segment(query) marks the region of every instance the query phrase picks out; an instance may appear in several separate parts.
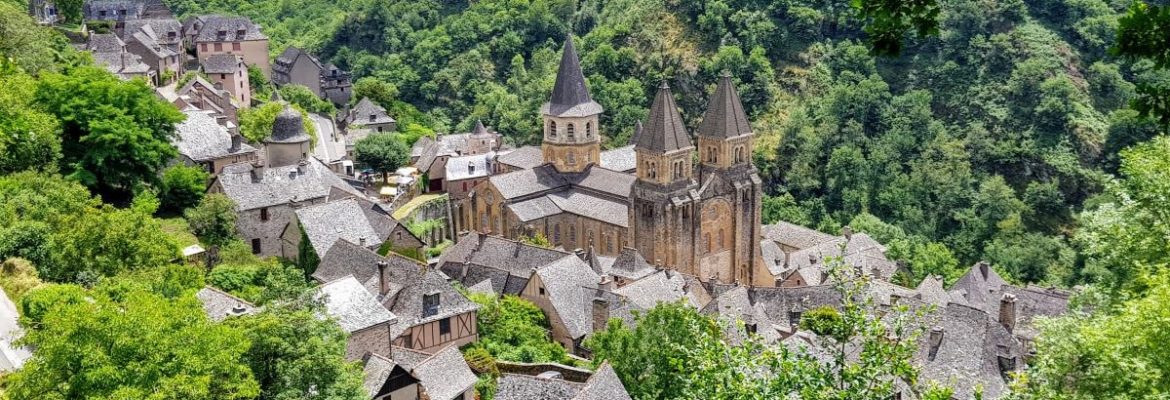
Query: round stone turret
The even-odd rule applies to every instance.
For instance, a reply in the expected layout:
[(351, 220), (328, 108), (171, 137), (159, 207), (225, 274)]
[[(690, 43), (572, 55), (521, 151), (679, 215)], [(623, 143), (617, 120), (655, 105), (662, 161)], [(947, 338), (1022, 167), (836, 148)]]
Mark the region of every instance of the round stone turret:
[(277, 167), (296, 164), (306, 159), (310, 150), (310, 136), (305, 132), (302, 114), (286, 104), (284, 109), (278, 114), (274, 122), (272, 134), (264, 140), (267, 159), (269, 167)]

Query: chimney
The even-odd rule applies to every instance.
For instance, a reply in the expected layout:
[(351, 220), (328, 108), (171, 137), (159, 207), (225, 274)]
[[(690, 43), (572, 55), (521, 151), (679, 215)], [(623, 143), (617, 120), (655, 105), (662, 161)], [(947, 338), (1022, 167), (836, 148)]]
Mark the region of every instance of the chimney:
[(259, 160), (256, 160), (252, 162), (251, 176), (254, 182), (258, 182), (262, 180), (264, 176), (265, 172), (265, 166), (263, 162)]
[(386, 276), (386, 271), (388, 267), (388, 262), (383, 260), (377, 262), (377, 266), (379, 277), (379, 295), (385, 295), (389, 290), (388, 280)]
[(928, 361), (934, 361), (936, 357), (941, 344), (944, 337), (944, 329), (941, 327), (934, 327), (931, 331), (929, 337), (929, 342)]
[(361, 237), (359, 237), (359, 245), (363, 247), (366, 247), (367, 243), (367, 241), (365, 237), (363, 236)]
[(607, 299), (600, 297), (595, 297), (592, 302), (592, 313), (593, 331), (596, 332), (604, 330), (608, 322), (609, 316), (608, 303), (609, 303)]
[(1016, 296), (1010, 293), (1006, 293), (1001, 297), (999, 311), (999, 322), (1010, 332), (1014, 332), (1014, 328), (1016, 324)]
[(980, 261), (977, 265), (978, 268), (981, 275), (984, 280), (987, 280), (989, 276), (989, 264), (985, 261)]
[(614, 288), (614, 280), (608, 275), (601, 275), (599, 285), (599, 289), (608, 291), (612, 291)]
[(242, 135), (237, 134), (233, 134), (231, 137), (231, 146), (229, 150), (230, 152), (234, 153), (239, 151), (241, 147), (242, 143)]
[(842, 236), (844, 236), (847, 241), (851, 240), (852, 236), (853, 236), (853, 232), (852, 228), (848, 226), (844, 226), (841, 230)]

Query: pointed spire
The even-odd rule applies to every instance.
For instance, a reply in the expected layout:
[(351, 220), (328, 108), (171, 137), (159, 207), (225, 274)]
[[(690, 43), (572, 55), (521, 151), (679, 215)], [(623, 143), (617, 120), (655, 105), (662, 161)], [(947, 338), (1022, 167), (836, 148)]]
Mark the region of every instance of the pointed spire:
[(686, 130), (669, 86), (664, 80), (660, 86), (650, 110), (646, 127), (642, 133), (638, 135), (636, 144), (637, 148), (659, 153), (663, 153), (693, 147), (689, 135)]
[(730, 138), (752, 133), (751, 127), (736, 89), (732, 81), (730, 73), (725, 70), (722, 75), (702, 120), (697, 129), (697, 135), (702, 136), (720, 138)]
[(638, 139), (644, 130), (643, 125), (640, 119), (636, 124), (633, 135), (631, 137), (629, 143), (631, 145), (636, 145), (639, 139)]
[(570, 34), (565, 42), (561, 61), (550, 100), (545, 106), (543, 111), (547, 114), (558, 116), (583, 116), (601, 113), (602, 107), (593, 101), (587, 87), (585, 78), (581, 69), (578, 56), (573, 43), (572, 37)]
[(473, 135), (486, 135), (489, 133), (485, 126), (482, 123), (482, 121), (477, 119), (475, 126), (472, 132)]

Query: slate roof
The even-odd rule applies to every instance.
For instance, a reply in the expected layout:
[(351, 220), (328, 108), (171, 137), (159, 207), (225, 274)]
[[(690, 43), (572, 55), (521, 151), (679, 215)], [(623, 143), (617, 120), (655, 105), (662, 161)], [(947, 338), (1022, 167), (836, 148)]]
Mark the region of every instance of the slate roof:
[[(137, 19), (143, 13), (144, 5), (142, 1), (130, 0), (89, 0), (84, 2), (83, 7), (83, 12), (85, 19), (90, 20), (96, 19), (119, 20)], [(126, 15), (118, 15), (118, 11), (126, 11)], [(101, 10), (107, 12), (103, 18), (100, 14)]]
[(200, 301), (205, 312), (212, 321), (221, 321), (229, 317), (253, 314), (259, 311), (256, 306), (244, 300), (218, 289), (208, 286), (197, 291), (196, 296)]
[(217, 179), (225, 194), (236, 202), (237, 210), (241, 211), (327, 197), (334, 187), (355, 196), (363, 195), (336, 175), (317, 159), (310, 157), (303, 168), (298, 165), (264, 168), (263, 174), (257, 181), (252, 178), (253, 165), (243, 163), (226, 165)]
[(292, 108), (290, 104), (285, 104), (284, 108), (276, 117), (273, 126), (271, 135), (263, 140), (267, 143), (301, 143), (308, 142), (312, 139), (306, 132), (304, 127), (302, 114), (298, 111)]
[[(838, 237), (831, 241), (823, 242), (812, 247), (790, 252), (785, 270), (789, 272), (796, 270), (812, 285), (819, 284), (811, 276), (824, 275), (828, 266), (825, 262), (826, 257), (841, 257), (845, 264), (855, 268), (859, 268), (863, 274), (876, 276), (880, 279), (889, 281), (898, 268), (897, 264), (885, 257), (886, 248), (871, 237), (864, 233), (855, 233), (848, 240), (843, 237)], [(814, 271), (820, 271), (820, 274), (813, 274)], [(846, 245), (843, 250), (842, 244)]]
[[(182, 39), (182, 25), (177, 19), (171, 18), (161, 18), (157, 19), (139, 19), (126, 21), (124, 27), (124, 32), (136, 32), (149, 26), (159, 44), (172, 46), (180, 44)], [(167, 33), (174, 33), (173, 38)]]
[[(349, 111), (349, 123), (356, 126), (378, 124), (384, 124), (397, 122), (393, 118), (389, 116), (386, 110), (372, 101), (368, 98), (363, 98)], [(374, 115), (375, 119), (371, 121), (369, 115)]]
[(455, 181), (467, 179), (480, 178), (488, 176), (491, 171), (491, 160), (495, 155), (491, 153), (482, 154), (449, 158), (445, 166), (445, 177), (447, 181)]
[(573, 214), (597, 220), (613, 225), (623, 227), (628, 227), (628, 203), (616, 201), (579, 190), (568, 190), (548, 195), (547, 197), (564, 212)]
[(144, 26), (141, 30), (133, 33), (129, 35), (131, 41), (141, 43), (145, 49), (151, 53), (154, 57), (161, 59), (168, 57), (175, 56), (177, 53), (167, 48), (162, 46), (152, 29), (148, 26)]
[[(753, 304), (760, 305), (765, 313), (773, 318), (781, 319), (780, 323), (787, 324), (786, 318), (789, 312), (795, 311), (802, 312), (824, 305), (837, 306), (841, 304), (840, 293), (830, 285), (820, 285), (816, 286), (792, 287), (756, 287), (749, 289)], [(722, 291), (715, 290), (722, 295)]]
[[(478, 305), (468, 299), (451, 286), (441, 272), (425, 268), (420, 262), (395, 254), (383, 257), (370, 250), (346, 241), (341, 240), (326, 252), (313, 275), (314, 279), (321, 281), (337, 276), (353, 276), (362, 288), (386, 309), (396, 316), (399, 323), (392, 327), (391, 336), (396, 337), (408, 327), (469, 312), (478, 309)], [(423, 295), (439, 293), (440, 307), (435, 315), (425, 316), (422, 304)], [(378, 262), (386, 262), (387, 293), (381, 294)]]
[(393, 324), (397, 322), (397, 318), (393, 313), (382, 306), (372, 294), (367, 291), (357, 279), (352, 276), (348, 276), (322, 285), (317, 289), (317, 298), (323, 300), (326, 313), (335, 319), (344, 331), (351, 333), (374, 326), (387, 323)]
[(838, 237), (832, 235), (798, 225), (782, 221), (775, 222), (777, 223), (762, 226), (761, 233), (764, 237), (777, 243), (786, 246), (798, 249), (802, 249), (809, 248), (830, 241), (834, 240)]
[(462, 237), (441, 255), (437, 264), (444, 273), (467, 286), (477, 285), (485, 282), (494, 293), (505, 294), (519, 294), (526, 284), (534, 268), (545, 265), (572, 254), (566, 252), (548, 249), (494, 236), (485, 235), (473, 232)]
[(238, 149), (232, 149), (232, 143), (231, 134), (217, 122), (211, 111), (193, 110), (185, 110), (186, 119), (175, 126), (176, 135), (172, 138), (172, 144), (176, 146), (179, 153), (195, 161), (206, 161), (237, 154), (253, 153), (257, 149), (241, 141)]
[(568, 185), (569, 183), (565, 176), (557, 172), (552, 166), (544, 165), (536, 168), (511, 172), (504, 174), (494, 175), (488, 179), (505, 199), (512, 199), (545, 191), (560, 188)]
[(135, 76), (147, 74), (151, 69), (147, 64), (143, 63), (140, 56), (126, 52), (94, 52), (93, 56), (96, 64), (104, 66), (110, 73), (116, 74), (125, 79)]
[[(241, 41), (247, 41), (266, 40), (268, 39), (261, 31), (259, 26), (248, 19), (243, 17), (236, 17), (217, 15), (209, 15), (203, 17), (204, 23), (195, 38), (195, 43), (208, 42)], [(237, 35), (240, 30), (245, 31), (243, 36)], [(225, 35), (220, 35), (221, 30)]]
[[(761, 304), (753, 304), (747, 287), (738, 285), (716, 297), (701, 309), (701, 313), (718, 318), (730, 323), (741, 321), (747, 326), (753, 323), (756, 327), (756, 333), (769, 344), (781, 339), (779, 329), (791, 330), (787, 320), (777, 320), (770, 316)], [(740, 330), (736, 324), (730, 324), (725, 332), (726, 339), (733, 343), (740, 343), (747, 338), (745, 331)], [(776, 316), (776, 318), (787, 318), (786, 314)]]
[(381, 355), (370, 353), (366, 357), (363, 367), (363, 388), (369, 398), (373, 398), (378, 395), (384, 385), (389, 378), (393, 370), (397, 365), (394, 361)]
[(678, 107), (674, 99), (668, 84), (664, 80), (660, 86), (650, 109), (646, 127), (638, 137), (636, 148), (654, 153), (665, 153), (693, 147)]
[(434, 400), (450, 400), (455, 399), (474, 387), (477, 378), (470, 369), (456, 346), (449, 346), (428, 357), (418, 361), (418, 354), (426, 354), (396, 347), (392, 349), (393, 359), (419, 380), (429, 399)]
[(511, 374), (504, 374), (498, 378), (497, 391), (494, 399), (499, 400), (530, 400), (534, 399), (549, 400), (572, 400), (586, 385), (582, 383), (572, 382), (561, 379), (551, 379), (527, 375)]
[(633, 145), (630, 145), (600, 152), (600, 163), (603, 168), (620, 172), (633, 172), (636, 168), (636, 153)]
[(637, 280), (649, 275), (656, 271), (655, 267), (647, 262), (642, 256), (638, 250), (630, 247), (624, 247), (607, 272), (612, 275), (621, 277), (632, 280)]
[[(1009, 389), (1001, 374), (999, 363), (1000, 356), (1015, 358), (1016, 364), (1022, 366), (1021, 351), (1017, 343), (1000, 324), (990, 321), (986, 313), (967, 306), (952, 303), (938, 310), (925, 321), (929, 329), (918, 340), (919, 349), (915, 357), (916, 364), (920, 365), (920, 381), (925, 382), (936, 382), (954, 389), (953, 398), (964, 399), (974, 397), (976, 388), (982, 388), (983, 398), (994, 399), (1002, 397)], [(934, 359), (930, 359), (931, 335), (936, 332), (941, 333)]]
[(607, 360), (601, 364), (590, 378), (586, 382), (585, 387), (571, 400), (630, 400), (631, 398), (624, 386)]
[(544, 164), (543, 152), (539, 146), (524, 146), (505, 152), (501, 152), (495, 160), (499, 163), (519, 169), (531, 169)]
[(683, 300), (692, 307), (699, 309), (706, 305), (701, 296), (692, 296), (690, 292), (694, 290), (703, 290), (701, 286), (689, 286), (681, 274), (667, 270), (662, 270), (613, 290), (615, 294), (621, 295), (642, 309), (651, 309), (659, 303), (671, 303)]
[(126, 44), (116, 35), (112, 33), (95, 33), (90, 35), (87, 41), (86, 49), (94, 53), (120, 53)]
[(242, 56), (231, 54), (215, 54), (209, 56), (201, 62), (202, 67), (204, 72), (210, 74), (234, 74), (241, 68), (242, 60)]
[(541, 113), (561, 117), (579, 117), (603, 113), (603, 107), (599, 104), (592, 100), (586, 84), (585, 78), (580, 67), (579, 58), (575, 49), (571, 35), (566, 38), (557, 75), (550, 100), (542, 106)]
[(728, 73), (724, 73), (721, 77), (703, 119), (697, 129), (697, 135), (718, 138), (731, 138), (752, 133), (749, 121), (744, 110), (737, 91)]
[(314, 205), (295, 210), (300, 225), (318, 255), (326, 254), (338, 239), (360, 244), (364, 238), (367, 247), (377, 247), (389, 237), (391, 231), (398, 223), (390, 217), (374, 209), (377, 207), (372, 203), (351, 198)]
[(574, 255), (569, 255), (549, 264), (537, 268), (534, 273), (539, 276), (546, 290), (547, 295), (552, 306), (559, 316), (571, 338), (580, 338), (592, 331), (591, 315), (587, 312), (587, 306), (591, 305), (592, 297), (587, 295), (595, 290), (601, 278), (595, 273), (578, 257)]

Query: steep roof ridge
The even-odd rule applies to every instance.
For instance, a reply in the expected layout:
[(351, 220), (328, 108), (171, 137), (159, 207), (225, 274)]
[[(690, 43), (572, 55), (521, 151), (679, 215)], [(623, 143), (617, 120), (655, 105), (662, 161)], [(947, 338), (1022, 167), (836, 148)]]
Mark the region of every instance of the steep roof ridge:
[(751, 127), (736, 89), (729, 73), (725, 71), (722, 75), (702, 120), (697, 129), (697, 135), (719, 138), (730, 138), (745, 135), (752, 133)]
[(592, 98), (588, 90), (580, 65), (578, 56), (571, 35), (567, 35), (558, 72), (550, 100), (550, 104), (553, 110), (570, 108), (574, 106), (591, 102)]
[(663, 81), (660, 85), (650, 110), (647, 124), (644, 130), (638, 137), (636, 148), (659, 153), (669, 152), (693, 147), (674, 98), (667, 82)]

